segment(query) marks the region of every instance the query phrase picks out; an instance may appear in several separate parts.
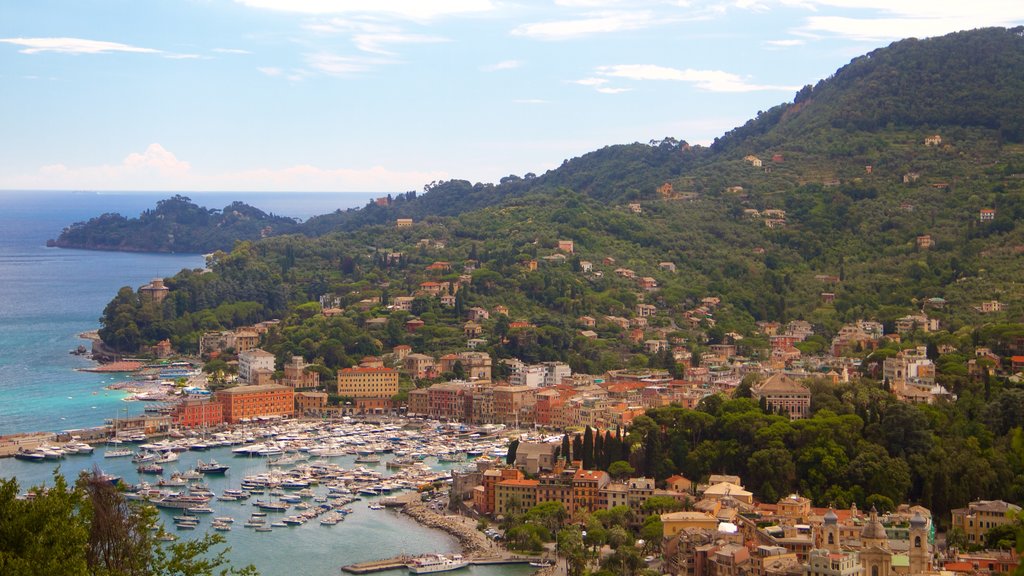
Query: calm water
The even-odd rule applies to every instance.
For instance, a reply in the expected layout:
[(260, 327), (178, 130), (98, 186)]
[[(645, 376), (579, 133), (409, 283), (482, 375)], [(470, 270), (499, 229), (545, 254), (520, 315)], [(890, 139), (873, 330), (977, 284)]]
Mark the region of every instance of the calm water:
[[(121, 402), (122, 394), (102, 390), (114, 377), (74, 371), (93, 363), (67, 353), (83, 342), (76, 335), (97, 328), (102, 309), (122, 285), (137, 287), (155, 277), (172, 275), (183, 267), (202, 267), (202, 256), (112, 253), (45, 248), (45, 241), (58, 235), (64, 226), (108, 211), (133, 216), (171, 194), (20, 193), (0, 191), (0, 434), (27, 431), (54, 431), (95, 426), (127, 409), (133, 413), (142, 409), (142, 404)], [(322, 527), (315, 521), (299, 527), (257, 533), (240, 526), (254, 507), (248, 503), (213, 502), (218, 514), (236, 517), (236, 527), (225, 535), (232, 549), (229, 555), (235, 564), (253, 563), (265, 575), (296, 573), (314, 576), (338, 575), (340, 565), (408, 553), (453, 551), (456, 542), (442, 532), (427, 529), (393, 512), (367, 510), (365, 501), (353, 504), (355, 512), (335, 527)], [(268, 212), (301, 218), (364, 204), (373, 194), (217, 194), (191, 194), (198, 204), (218, 209), (240, 199)], [(232, 466), (226, 477), (208, 480), (215, 493), (226, 487), (237, 487), (243, 475), (263, 470), (263, 460), (233, 457), (226, 448), (203, 454), (184, 453), (176, 466), (180, 471), (194, 466), (197, 458), (215, 458)], [(61, 471), (70, 478), (95, 464), (134, 483), (139, 479), (130, 459), (103, 459), (101, 446), (92, 457), (74, 456), (61, 461)], [(16, 477), (24, 488), (50, 481), (54, 465), (0, 458), (0, 478)], [(526, 567), (492, 567), (463, 570), (460, 574), (484, 576), (529, 574)], [(352, 458), (334, 460), (349, 467)], [(384, 576), (398, 576), (406, 571), (395, 571)], [(161, 513), (169, 523), (170, 514)]]
[[(120, 402), (123, 394), (102, 389), (117, 378), (74, 371), (92, 365), (88, 359), (69, 355), (69, 351), (86, 342), (77, 338), (80, 333), (97, 328), (103, 308), (123, 285), (138, 287), (153, 278), (172, 275), (183, 268), (203, 267), (204, 261), (200, 255), (163, 255), (99, 252), (45, 247), (46, 239), (55, 238), (66, 225), (110, 211), (133, 217), (171, 194), (0, 192), (0, 434), (27, 431), (57, 431), (100, 425), (104, 419), (141, 410), (141, 404)], [(222, 208), (234, 200), (244, 200), (265, 211), (300, 218), (365, 204), (370, 194), (219, 194), (192, 194), (193, 201), (203, 206)]]
[[(445, 533), (426, 528), (391, 510), (369, 511), (367, 499), (352, 504), (353, 513), (336, 526), (321, 526), (316, 519), (298, 527), (275, 528), (270, 533), (259, 533), (241, 526), (256, 508), (251, 503), (257, 498), (272, 499), (266, 495), (252, 498), (249, 502), (209, 502), (216, 514), (204, 515), (196, 532), (177, 532), (170, 517), (181, 512), (161, 510), (160, 514), (170, 532), (184, 538), (195, 537), (195, 533), (209, 527), (212, 516), (232, 516), (236, 521), (231, 531), (223, 533), (231, 549), (229, 556), (236, 566), (252, 562), (264, 576), (293, 573), (312, 576), (337, 576), (342, 565), (402, 555), (457, 551), (457, 543)], [(165, 476), (175, 469), (184, 471), (195, 466), (198, 458), (208, 462), (211, 458), (232, 467), (222, 478), (211, 474), (205, 480), (218, 495), (225, 488), (238, 488), (243, 476), (265, 470), (265, 459), (233, 456), (228, 448), (218, 448), (204, 453), (184, 452), (178, 462), (165, 466)], [(69, 456), (61, 462), (61, 470), (67, 476), (74, 476), (80, 469), (90, 469), (94, 463), (107, 472), (120, 475), (128, 482), (137, 482), (141, 478), (129, 458), (103, 458), (101, 445), (92, 456)], [(17, 477), (23, 490), (32, 485), (51, 482), (54, 464), (25, 462), (9, 458), (0, 460), (0, 477)], [(457, 573), (466, 576), (524, 576), (534, 571), (529, 566), (474, 567)], [(329, 459), (346, 468), (354, 467), (353, 456)], [(407, 575), (405, 569), (379, 573), (385, 576)], [(282, 514), (268, 513), (268, 522), (296, 512)], [(383, 463), (393, 456), (385, 455), (381, 464), (374, 466), (388, 474)], [(425, 461), (440, 469), (432, 457)], [(325, 493), (325, 489), (317, 488), (317, 494)], [(146, 480), (155, 482), (151, 475)]]

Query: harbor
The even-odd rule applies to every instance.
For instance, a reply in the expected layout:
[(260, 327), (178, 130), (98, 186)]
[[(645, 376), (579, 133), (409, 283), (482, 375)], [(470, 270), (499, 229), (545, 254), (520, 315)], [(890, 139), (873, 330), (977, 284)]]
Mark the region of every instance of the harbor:
[[(37, 462), (10, 458), (0, 459), (0, 477), (18, 477), (22, 493), (35, 485), (51, 483), (54, 467), (70, 478), (95, 466), (124, 483), (131, 497), (157, 504), (166, 540), (192, 538), (208, 531), (222, 534), (231, 548), (229, 555), (237, 565), (252, 562), (262, 574), (286, 572), (289, 558), (318, 558), (309, 575), (337, 574), (341, 567), (405, 556), (464, 553), (475, 562), (460, 572), (478, 575), (530, 574), (535, 570), (524, 558), (505, 566), (512, 559), (493, 552), (486, 558), (481, 547), (487, 540), (469, 520), (461, 536), (443, 511), (448, 499), (441, 494), (451, 470), (470, 466), (477, 458), (495, 458), (504, 453), (505, 437), (496, 431), (486, 434), (434, 422), (395, 420), (383, 422), (284, 422), (243, 426), (204, 436), (148, 438), (143, 441), (93, 445), (92, 453), (70, 453)], [(157, 460), (137, 461), (151, 454), (165, 460), (161, 474), (142, 473), (140, 468)], [(228, 467), (221, 473), (199, 473), (200, 462)], [(407, 574), (405, 566), (378, 566), (373, 572)], [(44, 442), (48, 450), (65, 447), (66, 443)], [(374, 463), (355, 463), (369, 454), (379, 459)], [(472, 545), (473, 532), (482, 545)]]

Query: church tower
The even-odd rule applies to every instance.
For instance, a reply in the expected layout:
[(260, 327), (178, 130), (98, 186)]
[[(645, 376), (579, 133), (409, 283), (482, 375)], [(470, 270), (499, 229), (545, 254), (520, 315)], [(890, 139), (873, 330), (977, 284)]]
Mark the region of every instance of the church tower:
[(927, 573), (931, 568), (929, 559), (928, 544), (928, 537), (927, 530), (928, 522), (919, 512), (915, 512), (914, 516), (910, 519), (910, 546), (908, 554), (909, 558), (909, 569), (912, 576)]
[(889, 548), (887, 535), (884, 527), (878, 517), (877, 511), (873, 505), (871, 510), (869, 520), (865, 525), (860, 534), (861, 546), (859, 557), (865, 576), (892, 576), (892, 552)]
[(823, 518), (823, 547), (831, 552), (836, 553), (841, 552), (840, 537), (840, 533), (838, 521), (838, 517), (831, 506)]

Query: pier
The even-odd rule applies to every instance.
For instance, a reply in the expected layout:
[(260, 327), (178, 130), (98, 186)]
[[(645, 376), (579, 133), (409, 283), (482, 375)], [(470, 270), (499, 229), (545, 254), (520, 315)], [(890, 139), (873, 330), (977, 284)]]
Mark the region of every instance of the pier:
[[(359, 563), (343, 566), (340, 570), (352, 574), (369, 574), (384, 571), (405, 568), (407, 564), (417, 557), (403, 555), (387, 559)], [(539, 561), (540, 557), (535, 557), (512, 554), (505, 554), (493, 556), (484, 556), (473, 558), (468, 558), (469, 565), (473, 566), (515, 564), (525, 564)]]

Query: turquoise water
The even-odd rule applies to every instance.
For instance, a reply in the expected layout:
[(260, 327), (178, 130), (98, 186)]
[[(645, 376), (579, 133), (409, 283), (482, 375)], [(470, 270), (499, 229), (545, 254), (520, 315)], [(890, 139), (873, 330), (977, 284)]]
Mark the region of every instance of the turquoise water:
[[(138, 287), (155, 277), (172, 275), (183, 268), (203, 267), (201, 255), (167, 255), (116, 253), (46, 248), (45, 240), (58, 236), (62, 227), (109, 211), (133, 217), (171, 194), (34, 192), (0, 192), (0, 434), (28, 431), (57, 431), (100, 425), (105, 418), (141, 411), (141, 404), (120, 402), (124, 394), (102, 390), (117, 378), (75, 371), (93, 365), (88, 359), (69, 355), (69, 351), (86, 342), (76, 336), (83, 332), (96, 329), (103, 308), (123, 285)], [(369, 194), (193, 194), (192, 199), (202, 206), (221, 208), (238, 198), (266, 211), (300, 218), (366, 203)]]
[[(77, 334), (98, 328), (98, 317), (120, 286), (140, 286), (154, 277), (170, 275), (185, 267), (202, 267), (202, 256), (111, 253), (45, 248), (45, 240), (56, 237), (64, 226), (109, 211), (133, 217), (170, 194), (21, 193), (0, 191), (0, 434), (29, 431), (57, 431), (98, 425), (128, 408), (133, 413), (142, 409), (142, 404), (121, 402), (122, 395), (102, 388), (117, 378), (73, 370), (92, 365), (91, 361), (67, 353), (83, 342)], [(236, 528), (224, 534), (231, 548), (229, 556), (236, 565), (252, 563), (265, 575), (296, 574), (315, 576), (337, 575), (342, 565), (407, 553), (443, 552), (453, 550), (456, 542), (442, 532), (427, 529), (394, 512), (367, 510), (365, 502), (353, 504), (355, 512), (337, 526), (324, 527), (314, 522), (298, 527), (257, 533), (240, 526), (253, 508), (250, 503), (211, 502), (218, 514), (235, 516)], [(302, 218), (366, 203), (371, 194), (280, 194), (192, 194), (192, 199), (203, 206), (221, 208), (237, 198), (269, 212)], [(176, 467), (182, 471), (195, 465), (196, 458), (214, 458), (233, 467), (223, 479), (208, 479), (215, 492), (238, 485), (243, 475), (263, 470), (263, 460), (233, 457), (226, 448), (200, 454), (184, 453)], [(103, 459), (101, 446), (93, 457), (73, 456), (61, 461), (61, 472), (72, 478), (95, 464), (134, 483), (139, 478), (130, 459)], [(0, 458), (0, 478), (16, 477), (23, 488), (50, 482), (54, 465), (29, 462)], [(457, 572), (469, 576), (524, 575), (531, 572), (527, 566), (474, 568)], [(333, 460), (350, 467), (351, 457)], [(401, 570), (381, 573), (390, 576), (407, 573)]]
[[(351, 505), (353, 513), (336, 526), (321, 526), (316, 519), (298, 527), (276, 528), (270, 533), (258, 533), (241, 525), (256, 508), (249, 502), (209, 502), (216, 512), (201, 519), (200, 529), (208, 528), (212, 516), (230, 515), (236, 519), (232, 531), (222, 533), (231, 549), (229, 556), (235, 565), (251, 563), (265, 576), (290, 573), (314, 576), (340, 575), (340, 567), (352, 563), (387, 558), (402, 554), (417, 554), (457, 551), (457, 543), (445, 533), (424, 527), (392, 510), (369, 510), (365, 499)], [(232, 467), (222, 478), (211, 474), (205, 480), (218, 495), (225, 488), (238, 488), (242, 477), (265, 470), (265, 459), (233, 456), (227, 447), (200, 453), (192, 452), (182, 453), (179, 461), (165, 467), (168, 478), (172, 469), (184, 470), (194, 467), (198, 458), (208, 462), (211, 458)], [(138, 482), (140, 477), (129, 458), (102, 458), (102, 446), (91, 456), (70, 456), (61, 461), (61, 470), (67, 476), (75, 476), (79, 470), (90, 469), (95, 463), (105, 472), (121, 475), (128, 482)], [(9, 458), (0, 460), (0, 477), (17, 477), (23, 492), (28, 486), (51, 482), (54, 464), (26, 462)], [(456, 574), (468, 576), (524, 576), (534, 571), (529, 566), (511, 566), (471, 567)], [(160, 511), (169, 531), (184, 538), (195, 537), (195, 532), (176, 532), (170, 517), (179, 512)], [(352, 456), (329, 459), (346, 468), (354, 467)], [(385, 576), (408, 574), (404, 569), (379, 573)], [(384, 464), (391, 456), (385, 455), (381, 464), (374, 467), (386, 472)], [(270, 519), (287, 515), (268, 513)]]

